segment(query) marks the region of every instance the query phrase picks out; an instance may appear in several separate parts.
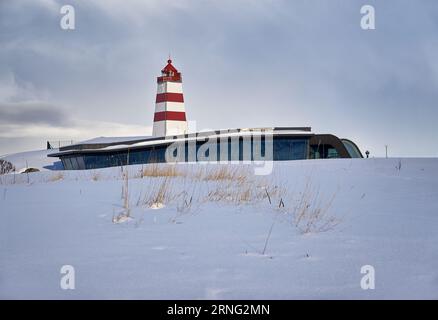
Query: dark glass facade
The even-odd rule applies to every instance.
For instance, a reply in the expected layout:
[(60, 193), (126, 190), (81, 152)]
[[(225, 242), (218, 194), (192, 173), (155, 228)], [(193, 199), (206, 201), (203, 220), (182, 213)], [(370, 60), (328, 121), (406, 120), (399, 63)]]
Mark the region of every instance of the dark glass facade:
[(182, 141), (163, 140), (157, 141), (157, 144), (146, 146), (135, 146), (128, 148), (109, 150), (98, 149), (94, 150), (83, 150), (77, 149), (50, 156), (58, 156), (62, 161), (65, 169), (70, 170), (96, 169), (107, 167), (141, 164), (172, 162), (220, 162), (241, 161), (245, 162), (256, 161), (278, 161), (312, 159), (343, 158), (363, 158), (360, 150), (351, 140), (338, 138), (330, 134), (314, 135), (278, 135), (240, 135), (216, 138), (216, 140), (208, 137)]
[(169, 148), (169, 144), (133, 148), (121, 150), (107, 151), (95, 151), (79, 152), (68, 155), (64, 155), (60, 156), (66, 170), (96, 169), (106, 167), (153, 163), (162, 163), (166, 162), (166, 151), (167, 153), (167, 159), (172, 159), (167, 162), (194, 162), (207, 161), (211, 162), (226, 161), (256, 161), (271, 160), (278, 161), (307, 159), (309, 146), (307, 137), (274, 136), (268, 139), (263, 136), (256, 137), (240, 137), (203, 141), (191, 141), (178, 143)]

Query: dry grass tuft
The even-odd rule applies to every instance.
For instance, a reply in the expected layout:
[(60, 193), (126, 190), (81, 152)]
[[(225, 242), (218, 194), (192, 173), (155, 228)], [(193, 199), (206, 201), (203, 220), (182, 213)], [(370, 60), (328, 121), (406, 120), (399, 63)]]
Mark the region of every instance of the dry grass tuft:
[(293, 223), (302, 234), (326, 232), (335, 228), (341, 221), (338, 217), (330, 213), (330, 209), (336, 196), (337, 192), (334, 193), (328, 200), (324, 200), (320, 195), (319, 190), (312, 189), (310, 181), (308, 181), (300, 197), (298, 204), (294, 209), (292, 214), (293, 218)]
[(152, 185), (148, 187), (148, 191), (143, 197), (143, 199), (138, 201), (139, 205), (144, 205), (150, 208), (160, 208), (169, 203), (176, 198), (175, 194), (175, 190), (171, 178), (167, 176), (163, 177), (160, 177), (153, 181)]
[(212, 166), (205, 169), (207, 170), (202, 171), (197, 175), (200, 180), (209, 181), (232, 181), (238, 184), (243, 184), (248, 180), (249, 176), (249, 172), (243, 168), (226, 166), (220, 165), (214, 165)]
[(91, 177), (92, 181), (96, 181), (100, 180), (101, 177), (99, 173), (97, 172), (93, 172), (92, 176)]
[(121, 167), (122, 177), (123, 182), (122, 187), (121, 197), (123, 202), (123, 211), (118, 214), (119, 215), (113, 215), (112, 222), (115, 223), (121, 223), (130, 221), (132, 219), (131, 216), (130, 195), (129, 190), (129, 172), (127, 168), (125, 168)]
[(53, 182), (57, 181), (65, 179), (64, 178), (64, 174), (60, 172), (54, 174), (49, 177), (49, 181)]
[(173, 177), (182, 176), (185, 174), (181, 171), (177, 170), (177, 166), (170, 164), (149, 164), (142, 168), (143, 169), (141, 173), (141, 178), (146, 177)]

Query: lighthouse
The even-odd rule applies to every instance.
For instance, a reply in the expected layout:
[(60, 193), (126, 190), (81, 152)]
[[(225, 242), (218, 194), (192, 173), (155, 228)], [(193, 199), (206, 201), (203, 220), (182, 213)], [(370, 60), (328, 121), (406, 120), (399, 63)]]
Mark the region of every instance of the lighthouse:
[(157, 77), (157, 90), (153, 128), (153, 136), (160, 137), (174, 135), (187, 134), (188, 128), (186, 118), (183, 94), (182, 85), (182, 78), (181, 74), (172, 64), (172, 60), (169, 58), (165, 67), (161, 71), (161, 76)]

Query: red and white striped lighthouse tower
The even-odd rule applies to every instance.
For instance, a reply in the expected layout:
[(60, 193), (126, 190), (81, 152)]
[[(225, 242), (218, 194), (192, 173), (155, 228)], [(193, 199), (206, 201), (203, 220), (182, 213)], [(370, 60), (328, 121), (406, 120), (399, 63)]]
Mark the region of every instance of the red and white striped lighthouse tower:
[(185, 134), (188, 130), (185, 111), (182, 87), (182, 78), (181, 74), (172, 64), (172, 60), (169, 58), (165, 67), (161, 70), (162, 74), (161, 76), (157, 78), (157, 90), (153, 129), (153, 136), (163, 136)]

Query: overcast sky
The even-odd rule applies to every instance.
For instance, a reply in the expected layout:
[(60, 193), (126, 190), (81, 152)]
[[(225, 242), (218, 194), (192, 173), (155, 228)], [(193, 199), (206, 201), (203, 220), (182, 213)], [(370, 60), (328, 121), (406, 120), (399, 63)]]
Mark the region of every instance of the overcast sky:
[[(102, 136), (147, 135), (151, 133), (156, 87), (156, 80), (170, 53), (175, 65), (183, 74), (183, 85), (188, 119), (196, 121), (197, 129), (211, 129), (268, 126), (311, 126), (315, 133), (329, 133), (354, 140), (363, 151), (370, 150), (372, 156), (384, 156), (386, 143), (391, 156), (438, 156), (438, 0), (387, 0), (383, 1), (357, 0), (223, 0), (219, 1), (151, 0), (118, 1), (112, 0), (77, 1), (34, 0), (0, 1), (0, 154), (44, 148), (46, 140), (78, 140)], [(376, 12), (376, 30), (362, 30), (360, 7), (365, 4), (374, 5)], [(74, 5), (76, 18), (74, 30), (62, 30), (60, 8), (65, 4)]]

